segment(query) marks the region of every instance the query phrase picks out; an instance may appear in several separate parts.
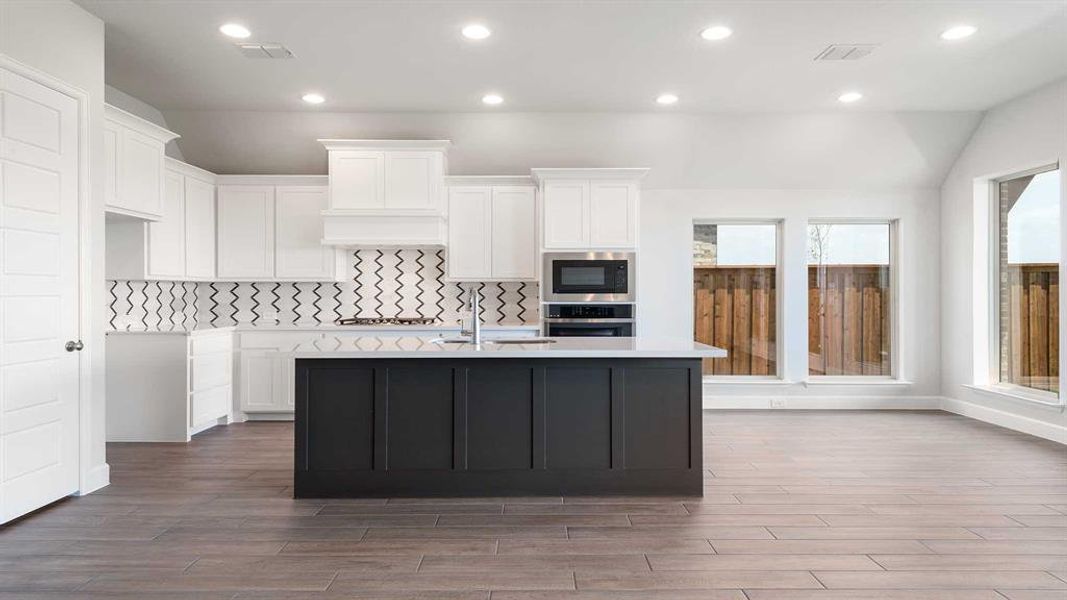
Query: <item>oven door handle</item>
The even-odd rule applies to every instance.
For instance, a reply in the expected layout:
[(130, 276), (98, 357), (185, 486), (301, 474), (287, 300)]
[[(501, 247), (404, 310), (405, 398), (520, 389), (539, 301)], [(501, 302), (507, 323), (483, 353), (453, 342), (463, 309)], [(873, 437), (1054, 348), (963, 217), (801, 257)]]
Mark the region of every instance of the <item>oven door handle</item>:
[(627, 323), (633, 323), (635, 319), (629, 318), (559, 318), (547, 317), (543, 320), (547, 323), (587, 323), (594, 324)]

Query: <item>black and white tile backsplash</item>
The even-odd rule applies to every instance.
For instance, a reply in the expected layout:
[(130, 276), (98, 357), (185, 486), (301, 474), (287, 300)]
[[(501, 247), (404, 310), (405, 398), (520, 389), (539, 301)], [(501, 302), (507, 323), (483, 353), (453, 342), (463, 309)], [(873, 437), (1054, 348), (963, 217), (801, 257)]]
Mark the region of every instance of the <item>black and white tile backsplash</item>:
[[(343, 282), (218, 282), (206, 283), (109, 280), (109, 324), (110, 329), (149, 330), (181, 329), (197, 322), (219, 325), (252, 324), (331, 323), (342, 317), (429, 317), (445, 324), (455, 324), (466, 301), (466, 289), (471, 285), (445, 281), (444, 250), (400, 249), (396, 250), (357, 250), (350, 255), (349, 278)], [(482, 317), (486, 323), (505, 324), (537, 323), (538, 318), (538, 287), (536, 283), (476, 283), (481, 297)]]

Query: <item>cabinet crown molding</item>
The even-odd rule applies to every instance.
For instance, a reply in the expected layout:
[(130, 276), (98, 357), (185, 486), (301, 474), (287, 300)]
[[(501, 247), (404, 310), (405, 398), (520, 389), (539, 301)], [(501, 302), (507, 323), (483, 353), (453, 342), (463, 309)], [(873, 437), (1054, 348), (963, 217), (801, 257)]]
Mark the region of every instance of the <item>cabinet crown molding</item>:
[(318, 139), (317, 141), (323, 144), (327, 150), (403, 150), (446, 151), (451, 145), (451, 140), (416, 140), (368, 139)]
[(217, 176), (217, 184), (222, 185), (262, 185), (285, 186), (328, 186), (328, 175), (282, 175), (252, 174), (248, 175), (234, 174), (222, 174)]
[(631, 180), (636, 181), (642, 179), (648, 172), (650, 168), (532, 168), (531, 172), (533, 180), (539, 182), (548, 179), (606, 180)]
[(452, 186), (535, 186), (533, 178), (528, 175), (453, 175), (444, 177), (445, 185)]
[(105, 104), (105, 118), (120, 124), (128, 128), (158, 140), (165, 143), (180, 137), (180, 135), (165, 128), (109, 104)]
[(216, 183), (217, 175), (211, 172), (191, 164), (169, 157), (164, 156), (165, 168), (212, 184)]

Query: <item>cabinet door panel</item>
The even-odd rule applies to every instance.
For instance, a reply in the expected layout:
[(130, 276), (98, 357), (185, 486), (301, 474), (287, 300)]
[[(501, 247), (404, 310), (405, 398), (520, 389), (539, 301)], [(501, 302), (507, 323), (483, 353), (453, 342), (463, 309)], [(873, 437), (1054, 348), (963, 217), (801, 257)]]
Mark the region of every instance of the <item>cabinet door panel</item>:
[(122, 133), (119, 150), (118, 193), (122, 205), (127, 208), (151, 215), (162, 215), (163, 145), (158, 141), (136, 132), (127, 130)]
[(309, 279), (334, 279), (334, 249), (322, 245), (323, 232), (321, 211), (327, 207), (327, 189), (320, 187), (278, 187), (276, 193), (276, 264), (275, 273), (278, 278)]
[(533, 188), (517, 187), (494, 187), (492, 194), (491, 256), (493, 278), (522, 279), (534, 279), (536, 275), (536, 216), (535, 193)]
[(449, 189), (448, 275), (452, 279), (485, 279), (491, 276), (491, 234), (490, 211), (491, 192), (489, 187), (458, 187)]
[(453, 455), (453, 369), (449, 367), (436, 367), (422, 366), (389, 368), (387, 376), (387, 461), (389, 470), (428, 469), (452, 469)]
[(164, 172), (164, 195), (161, 220), (148, 223), (148, 277), (182, 279), (185, 274), (185, 238), (184, 179), (181, 174), (169, 170)]
[[(308, 396), (310, 400), (306, 408), (306, 429), (307, 451), (305, 464), (297, 464), (297, 470), (370, 470), (373, 465), (374, 443), (374, 369), (351, 369), (313, 368), (308, 371)], [(337, 435), (342, 430), (345, 435)]]
[(589, 183), (582, 181), (549, 181), (544, 186), (544, 244), (546, 248), (568, 248), (581, 247), (587, 245), (589, 230), (588, 224), (589, 212)]
[(636, 229), (636, 186), (628, 182), (593, 182), (590, 186), (590, 245), (594, 247), (631, 247), (635, 245)]
[(215, 198), (215, 185), (190, 177), (185, 177), (185, 240), (186, 276), (195, 279), (213, 279), (215, 274), (216, 245)]
[(218, 205), (218, 272), (219, 278), (274, 278), (274, 186), (220, 186)]
[(385, 170), (385, 153), (377, 151), (332, 151), (329, 158), (330, 188), (330, 208), (341, 209), (379, 209), (384, 207)]
[(553, 368), (546, 369), (545, 385), (547, 402), (545, 416), (545, 448), (547, 469), (608, 469), (611, 465), (611, 392), (611, 369), (607, 367)]
[(438, 207), (437, 189), (439, 154), (432, 152), (409, 152), (387, 152), (385, 160), (385, 208), (393, 209), (434, 210)]
[(471, 368), (467, 371), (467, 468), (471, 470), (532, 469), (533, 437), (532, 423), (533, 407), (532, 369), (526, 367), (506, 368), (495, 367)]

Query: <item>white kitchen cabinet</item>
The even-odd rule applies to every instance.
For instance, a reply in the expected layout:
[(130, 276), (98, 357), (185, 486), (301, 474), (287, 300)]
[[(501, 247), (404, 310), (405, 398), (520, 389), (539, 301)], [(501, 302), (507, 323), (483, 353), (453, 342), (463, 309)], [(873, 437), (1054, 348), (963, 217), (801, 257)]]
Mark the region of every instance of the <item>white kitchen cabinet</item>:
[(112, 106), (105, 105), (104, 139), (105, 163), (105, 211), (146, 220), (158, 220), (164, 217), (164, 149), (166, 143), (178, 137), (175, 133)]
[(446, 151), (450, 144), (448, 140), (335, 140), (320, 140), (329, 152), (329, 208), (323, 212), (323, 238), (326, 244), (338, 246), (440, 246), (445, 244), (444, 210), (445, 206), (443, 178), (447, 172)]
[(157, 280), (179, 281), (188, 280), (212, 280), (215, 273), (215, 197), (214, 174), (167, 157), (163, 178), (164, 192), (159, 221), (148, 221), (115, 215), (109, 216), (105, 231), (106, 260), (105, 271), (107, 279)]
[(543, 249), (550, 250), (634, 249), (637, 245), (639, 202), (639, 182), (648, 169), (532, 169), (534, 177), (540, 184), (542, 192)]
[(152, 442), (188, 442), (191, 436), (217, 425), (230, 423), (233, 403), (233, 328), (215, 328), (206, 330), (146, 332), (109, 332), (106, 337), (107, 365), (107, 441)]
[(298, 344), (323, 337), (322, 330), (291, 331), (256, 331), (239, 333), (239, 410), (255, 417), (291, 414), (294, 409), (294, 359), (279, 356), (279, 350), (290, 349)]
[(218, 263), (219, 279), (226, 280), (278, 281), (321, 281), (342, 280), (345, 274), (344, 255), (338, 248), (323, 245), (322, 212), (328, 205), (328, 193), (325, 178), (317, 176), (220, 176), (219, 181), (218, 222)]
[(337, 253), (335, 249), (322, 244), (322, 222), (321, 211), (327, 208), (328, 200), (327, 188), (320, 186), (300, 186), (288, 187), (278, 186), (275, 192), (276, 220), (275, 277), (279, 279), (334, 279), (337, 267)]
[(185, 234), (185, 273), (187, 278), (197, 280), (206, 280), (213, 279), (215, 275), (216, 247), (216, 215), (215, 184), (186, 175), (184, 182)]
[(537, 246), (536, 192), (529, 177), (462, 176), (449, 178), (449, 191), (448, 277), (453, 280), (470, 281), (536, 280)]
[(218, 189), (217, 221), (218, 277), (223, 280), (238, 279), (268, 280), (274, 277), (274, 265), (275, 187), (268, 185), (220, 185)]
[(491, 207), (492, 187), (453, 187), (449, 189), (449, 218), (447, 256), (447, 270), (449, 279), (483, 281), (490, 279), (492, 275), (492, 224)]

